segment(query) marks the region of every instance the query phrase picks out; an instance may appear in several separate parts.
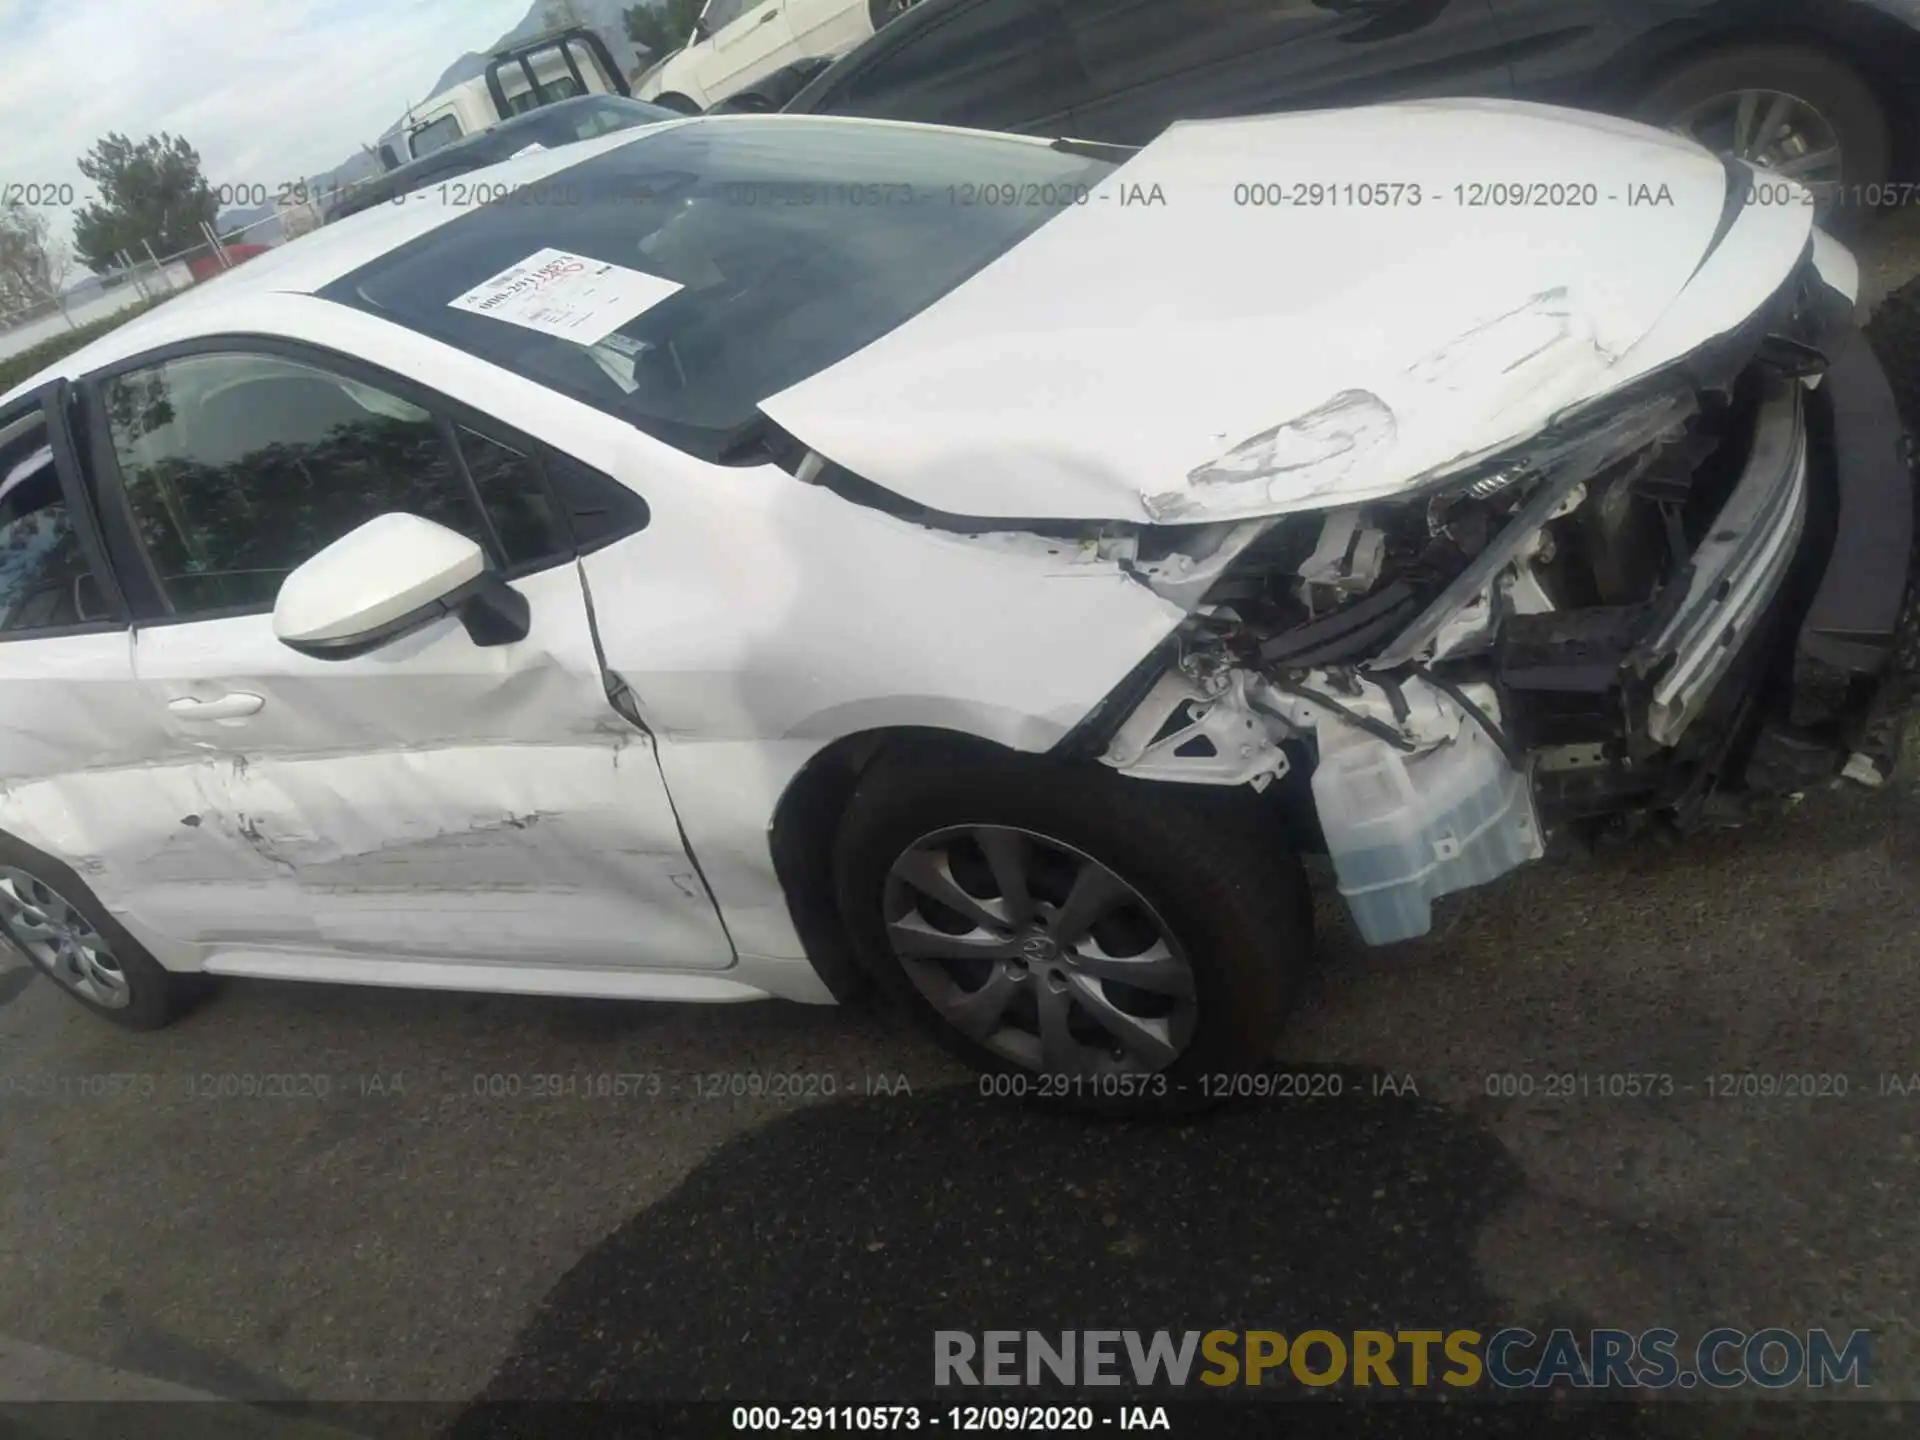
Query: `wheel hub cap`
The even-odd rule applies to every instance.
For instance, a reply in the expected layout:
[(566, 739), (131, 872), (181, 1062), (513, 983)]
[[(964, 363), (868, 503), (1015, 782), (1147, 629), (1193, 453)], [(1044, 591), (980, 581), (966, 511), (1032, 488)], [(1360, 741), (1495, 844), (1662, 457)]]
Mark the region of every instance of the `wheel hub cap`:
[(966, 826), (933, 832), (912, 844), (891, 866), (884, 890), (886, 930), (894, 952), (914, 986), (950, 1024), (997, 1055), (1034, 1070), (1077, 1073), (1136, 1073), (1162, 1069), (1182, 1053), (1193, 1037), (1197, 1006), (1194, 974), (1183, 947), (1145, 897), (1112, 870), (1078, 850), (1034, 832), (1001, 826)]
[(1021, 957), (1030, 965), (1041, 965), (1060, 959), (1060, 949), (1056, 942), (1043, 933), (1033, 933), (1020, 942)]
[(85, 915), (47, 884), (19, 868), (0, 866), (0, 931), (34, 963), (64, 987), (106, 1009), (124, 1008), (131, 1000), (131, 989), (108, 944)]
[(1750, 89), (1712, 97), (1674, 116), (1669, 128), (1717, 152), (1744, 160), (1762, 170), (1795, 180), (1806, 186), (1824, 210), (1838, 197), (1843, 177), (1843, 157), (1837, 131), (1818, 107), (1783, 92)]

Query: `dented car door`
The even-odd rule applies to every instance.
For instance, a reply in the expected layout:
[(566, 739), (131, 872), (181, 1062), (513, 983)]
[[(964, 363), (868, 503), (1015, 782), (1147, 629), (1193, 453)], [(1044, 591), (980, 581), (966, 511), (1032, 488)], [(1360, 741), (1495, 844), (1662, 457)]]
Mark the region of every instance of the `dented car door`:
[(58, 381), (0, 414), (0, 699), (7, 721), (0, 729), (0, 831), (64, 862), (99, 885), (102, 860), (95, 846), (102, 815), (155, 818), (172, 803), (148, 767), (166, 743), (161, 727), (141, 701), (131, 667), (127, 616), (92, 528), (67, 419), (68, 385)]
[[(311, 355), (204, 345), (111, 374), (97, 388), (101, 448), (118, 469), (109, 532), (139, 552), (133, 675), (167, 742), (156, 762), (178, 802), (173, 813), (113, 816), (95, 845), (120, 872), (154, 882), (143, 919), (160, 934), (213, 947), (582, 967), (719, 968), (733, 961), (716, 909), (681, 840), (648, 737), (609, 706), (574, 549), (531, 454), (447, 417)], [(478, 648), (450, 618), (372, 653), (330, 661), (304, 656), (275, 639), (269, 612), (283, 576), (340, 535), (389, 510), (420, 514), (473, 537), (530, 603), (531, 633), (516, 644)]]

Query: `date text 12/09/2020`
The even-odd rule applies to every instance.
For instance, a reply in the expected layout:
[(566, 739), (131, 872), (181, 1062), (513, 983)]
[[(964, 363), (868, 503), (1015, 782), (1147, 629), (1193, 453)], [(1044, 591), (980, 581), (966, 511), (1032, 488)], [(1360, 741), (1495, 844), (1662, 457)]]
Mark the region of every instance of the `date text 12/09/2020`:
[(957, 1405), (941, 1410), (912, 1405), (868, 1405), (746, 1405), (733, 1407), (730, 1421), (734, 1432), (845, 1433), (933, 1431), (1042, 1434), (1089, 1432), (1104, 1430), (1170, 1432), (1175, 1428), (1165, 1405)]
[(1137, 1074), (1115, 1073), (1108, 1074), (999, 1072), (980, 1075), (975, 1083), (983, 1097), (1022, 1099), (1182, 1099), (1209, 1100), (1240, 1099), (1283, 1100), (1337, 1099), (1344, 1095), (1418, 1096), (1418, 1084), (1411, 1074), (1396, 1076), (1387, 1072), (1358, 1078), (1332, 1070), (1214, 1072), (1177, 1080), (1162, 1072)]

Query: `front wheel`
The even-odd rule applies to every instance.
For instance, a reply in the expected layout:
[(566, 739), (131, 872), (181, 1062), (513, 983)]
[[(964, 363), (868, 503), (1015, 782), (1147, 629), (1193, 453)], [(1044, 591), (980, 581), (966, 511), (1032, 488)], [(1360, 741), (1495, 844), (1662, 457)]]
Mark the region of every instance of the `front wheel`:
[(192, 1001), (198, 977), (170, 974), (109, 915), (71, 868), (9, 837), (0, 837), (0, 937), (81, 1005), (106, 1020), (132, 1030), (155, 1030), (170, 1022)]
[(876, 980), (944, 1047), (981, 1071), (1101, 1076), (1160, 1074), (1191, 1089), (1200, 1076), (1263, 1066), (1268, 1059), (1312, 947), (1311, 907), (1300, 862), (1235, 794), (1211, 805), (1177, 787), (1129, 779), (1097, 765), (1065, 765), (1033, 756), (962, 756), (882, 759), (861, 782), (842, 821), (834, 864), (843, 920)]

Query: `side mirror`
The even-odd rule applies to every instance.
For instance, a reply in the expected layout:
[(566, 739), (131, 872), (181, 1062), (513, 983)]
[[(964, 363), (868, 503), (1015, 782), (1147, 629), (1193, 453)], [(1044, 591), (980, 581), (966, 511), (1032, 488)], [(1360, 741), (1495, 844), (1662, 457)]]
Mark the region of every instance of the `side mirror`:
[(301, 653), (320, 659), (344, 659), (362, 655), (450, 614), (458, 616), (476, 645), (500, 645), (524, 639), (530, 631), (527, 599), (487, 569), (484, 553), (476, 542), (435, 522), (406, 512), (380, 514), (323, 549), (287, 576), (280, 589), (273, 612), (274, 633), (279, 640)]

